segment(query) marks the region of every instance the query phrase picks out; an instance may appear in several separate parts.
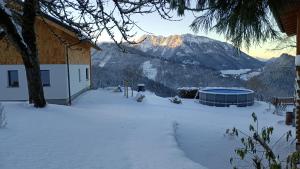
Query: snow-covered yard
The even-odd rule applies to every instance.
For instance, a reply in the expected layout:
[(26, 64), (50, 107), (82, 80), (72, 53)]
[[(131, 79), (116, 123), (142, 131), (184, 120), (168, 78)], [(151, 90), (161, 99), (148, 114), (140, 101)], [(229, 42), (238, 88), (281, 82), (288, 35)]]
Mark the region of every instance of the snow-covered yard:
[(222, 73), (220, 74), (227, 75), (238, 75), (245, 74), (251, 71), (251, 69), (241, 69), (237, 70), (223, 70), (219, 71)]
[(247, 81), (253, 77), (257, 76), (261, 74), (261, 70), (259, 69), (260, 70), (244, 69), (240, 69), (236, 70), (221, 70), (220, 72), (222, 77), (232, 77), (236, 78), (238, 77), (242, 80)]
[[(275, 126), (274, 136), (278, 138), (283, 133), (293, 128), (281, 124), (284, 117), (273, 115), (271, 111), (267, 111), (268, 105), (262, 102), (256, 102), (254, 106), (246, 108), (229, 107), (225, 108), (210, 107), (196, 103), (192, 100), (183, 100), (183, 104), (177, 105), (172, 103), (166, 98), (161, 98), (147, 92), (145, 102), (137, 103), (133, 98), (125, 99), (121, 93), (115, 93), (105, 90), (92, 90), (79, 97), (71, 107), (55, 105), (49, 105), (44, 109), (36, 109), (25, 103), (4, 103), (7, 114), (8, 124), (7, 129), (0, 129), (0, 169), (7, 169), (199, 169), (208, 168), (212, 169), (223, 168), (230, 168), (229, 160), (237, 141), (224, 136), (225, 130), (234, 126), (247, 131), (251, 118), (251, 113), (256, 111), (260, 124)], [(178, 123), (177, 130), (174, 130), (174, 123)]]

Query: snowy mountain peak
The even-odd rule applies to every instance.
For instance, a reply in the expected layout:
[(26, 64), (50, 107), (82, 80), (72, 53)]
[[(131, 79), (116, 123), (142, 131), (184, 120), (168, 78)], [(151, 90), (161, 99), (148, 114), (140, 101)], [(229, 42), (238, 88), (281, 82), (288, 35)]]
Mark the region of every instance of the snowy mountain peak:
[(171, 48), (175, 48), (181, 46), (183, 42), (181, 35), (173, 35), (166, 37), (162, 36), (148, 35), (144, 35), (138, 40), (140, 41), (145, 40), (141, 43), (145, 45), (158, 46), (167, 47)]
[(174, 48), (179, 47), (185, 43), (194, 43), (198, 44), (205, 43), (209, 43), (214, 41), (216, 41), (207, 37), (199, 36), (198, 36), (190, 34), (185, 34), (181, 35), (176, 35), (164, 36), (146, 35), (141, 36), (138, 40), (139, 41), (141, 41), (143, 46), (148, 46), (165, 47)]
[(207, 37), (202, 36), (198, 36), (190, 34), (185, 34), (181, 35), (181, 36), (184, 42), (188, 42), (201, 43), (206, 43), (213, 42), (214, 40)]
[(154, 57), (166, 60), (177, 62), (181, 62), (182, 64), (195, 65), (202, 65), (203, 67), (207, 67), (220, 70), (232, 69), (257, 68), (261, 67), (263, 63), (254, 58), (253, 58), (242, 52), (238, 53), (236, 49), (233, 45), (206, 37), (189, 34), (185, 34), (181, 35), (172, 35), (165, 37), (166, 36), (144, 35), (138, 40), (142, 42), (133, 46), (133, 47), (142, 51)]

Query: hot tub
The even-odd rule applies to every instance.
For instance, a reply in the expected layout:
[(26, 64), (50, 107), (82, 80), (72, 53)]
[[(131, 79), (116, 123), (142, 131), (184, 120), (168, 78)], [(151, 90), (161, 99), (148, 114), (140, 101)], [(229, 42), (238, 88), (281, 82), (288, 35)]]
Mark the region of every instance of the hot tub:
[(254, 104), (254, 91), (248, 89), (240, 88), (231, 88), (215, 87), (213, 88), (209, 87), (211, 88), (206, 88), (199, 90), (199, 102), (202, 104), (212, 106), (223, 107), (227, 107), (231, 105), (235, 105), (239, 107), (243, 107), (250, 106)]

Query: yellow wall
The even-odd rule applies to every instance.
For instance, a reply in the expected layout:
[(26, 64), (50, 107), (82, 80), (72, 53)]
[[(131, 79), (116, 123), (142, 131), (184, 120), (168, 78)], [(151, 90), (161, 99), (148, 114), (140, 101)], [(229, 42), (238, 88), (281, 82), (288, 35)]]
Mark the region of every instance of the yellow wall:
[(0, 64), (20, 64), (24, 63), (22, 61), (21, 55), (18, 53), (13, 45), (9, 44), (8, 40), (5, 38), (0, 41)]
[[(65, 41), (70, 44), (78, 43), (78, 39), (71, 35), (73, 33), (58, 25), (50, 21), (47, 21), (47, 25), (43, 20), (38, 18), (36, 22), (37, 46), (38, 48), (40, 64), (66, 64), (66, 43), (61, 41)], [(21, 56), (16, 50), (13, 45), (9, 43), (7, 39), (3, 38), (0, 42), (0, 64), (23, 64)], [(90, 64), (90, 45), (86, 43), (80, 43), (80, 44), (73, 46), (69, 48), (69, 58), (70, 64)]]

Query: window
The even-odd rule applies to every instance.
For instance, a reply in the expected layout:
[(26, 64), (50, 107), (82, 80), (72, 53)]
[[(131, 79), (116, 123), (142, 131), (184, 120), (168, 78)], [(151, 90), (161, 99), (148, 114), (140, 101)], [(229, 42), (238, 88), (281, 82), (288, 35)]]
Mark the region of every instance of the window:
[(86, 80), (89, 80), (89, 70), (90, 69), (86, 68)]
[(8, 83), (9, 87), (19, 87), (19, 83), (18, 72), (17, 70), (9, 70), (8, 73)]
[(79, 82), (81, 82), (81, 73), (79, 68), (78, 70), (79, 78)]
[(50, 86), (50, 71), (48, 70), (41, 70), (41, 78), (43, 86)]

